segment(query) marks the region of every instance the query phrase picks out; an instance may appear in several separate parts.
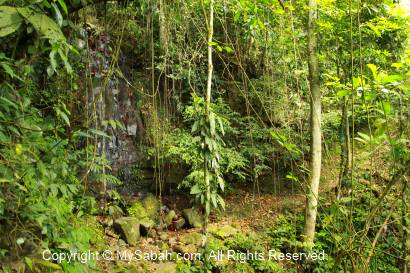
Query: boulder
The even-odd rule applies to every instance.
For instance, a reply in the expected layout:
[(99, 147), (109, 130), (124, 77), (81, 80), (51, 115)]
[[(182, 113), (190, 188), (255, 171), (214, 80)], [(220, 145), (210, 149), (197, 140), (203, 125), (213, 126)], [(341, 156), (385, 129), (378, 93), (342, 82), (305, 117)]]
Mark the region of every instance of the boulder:
[(160, 263), (158, 264), (155, 272), (158, 273), (175, 273), (176, 271), (176, 264), (171, 262), (163, 262), (165, 263)]
[(117, 219), (115, 219), (113, 227), (127, 243), (131, 246), (135, 246), (137, 243), (140, 237), (140, 228), (139, 219), (135, 217), (122, 217)]
[(150, 229), (148, 232), (147, 236), (151, 238), (156, 238), (157, 235), (157, 231), (154, 229)]
[(118, 246), (121, 247), (126, 247), (126, 242), (124, 240), (120, 239), (119, 239), (117, 243)]
[(176, 214), (174, 210), (170, 210), (167, 214), (164, 219), (164, 225), (167, 227), (172, 224), (173, 220), (176, 216)]
[(176, 230), (178, 230), (184, 227), (185, 223), (185, 219), (184, 218), (180, 218), (178, 219), (173, 222)]
[(164, 232), (160, 234), (159, 237), (161, 241), (168, 241), (168, 234)]
[(187, 253), (197, 253), (198, 249), (194, 244), (190, 244), (186, 245), (182, 244), (176, 244), (172, 246), (172, 250), (174, 251), (182, 254)]
[(179, 241), (187, 245), (191, 244), (199, 247), (200, 246), (202, 245), (203, 239), (203, 235), (199, 233), (195, 232), (191, 232), (193, 233), (188, 233), (184, 234), (179, 237)]
[(140, 223), (140, 231), (142, 235), (147, 236), (148, 236), (150, 230), (155, 226), (155, 222), (149, 218), (147, 217), (145, 218), (139, 219)]
[(184, 210), (183, 211), (183, 215), (188, 225), (189, 225), (196, 228), (202, 228), (203, 224), (203, 217), (199, 210), (194, 208), (189, 208)]
[(233, 236), (237, 234), (238, 232), (239, 231), (235, 228), (229, 225), (227, 225), (219, 226), (215, 224), (213, 224), (208, 227), (209, 234), (210, 233), (216, 237), (221, 239), (223, 240)]
[[(145, 236), (148, 235), (149, 231), (155, 226), (155, 221), (151, 218), (148, 216), (153, 214), (149, 213), (146, 209), (142, 202), (137, 201), (133, 203), (133, 205), (128, 209), (129, 215), (138, 219), (140, 224), (141, 234)], [(149, 203), (148, 201), (147, 204)]]

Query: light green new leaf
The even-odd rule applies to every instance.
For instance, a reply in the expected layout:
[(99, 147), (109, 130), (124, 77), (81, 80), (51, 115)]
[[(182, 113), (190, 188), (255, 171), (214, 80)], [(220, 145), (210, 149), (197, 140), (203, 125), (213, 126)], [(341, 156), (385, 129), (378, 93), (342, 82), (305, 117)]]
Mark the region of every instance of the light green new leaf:
[(25, 263), (26, 263), (30, 270), (31, 271), (33, 271), (33, 264), (32, 260), (28, 257), (25, 257)]
[(351, 90), (341, 90), (337, 92), (337, 96), (339, 97), (343, 97), (349, 95), (350, 91)]
[(380, 109), (382, 110), (385, 115), (390, 115), (392, 111), (392, 109), (391, 104), (387, 101), (381, 101), (379, 104)]
[(195, 195), (201, 193), (201, 190), (197, 184), (196, 184), (191, 188), (190, 193), (191, 194)]
[(0, 37), (3, 37), (13, 33), (14, 32), (19, 28), (23, 20), (23, 19), (19, 14), (17, 10), (18, 9), (14, 7), (4, 6), (0, 6)]
[(368, 67), (371, 71), (374, 79), (377, 79), (377, 69), (376, 65), (372, 64), (367, 64)]

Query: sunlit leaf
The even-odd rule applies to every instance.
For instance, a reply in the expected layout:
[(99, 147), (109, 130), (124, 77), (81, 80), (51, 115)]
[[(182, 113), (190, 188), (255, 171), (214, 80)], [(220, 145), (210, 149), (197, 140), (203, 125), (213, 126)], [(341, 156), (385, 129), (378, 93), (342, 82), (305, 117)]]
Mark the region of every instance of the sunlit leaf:
[(17, 10), (18, 9), (14, 7), (4, 6), (0, 6), (0, 37), (3, 37), (13, 33), (14, 32), (19, 29), (23, 20), (23, 19), (19, 14)]

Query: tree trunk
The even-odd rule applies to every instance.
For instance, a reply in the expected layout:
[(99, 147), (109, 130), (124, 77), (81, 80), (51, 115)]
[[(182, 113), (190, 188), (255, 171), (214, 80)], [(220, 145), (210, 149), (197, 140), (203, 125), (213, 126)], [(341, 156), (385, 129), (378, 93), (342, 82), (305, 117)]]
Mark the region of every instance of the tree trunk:
[(340, 139), (341, 141), (341, 167), (339, 177), (339, 181), (337, 187), (337, 199), (341, 198), (343, 193), (343, 189), (346, 187), (349, 182), (351, 171), (352, 157), (350, 139), (350, 134), (348, 114), (348, 100), (347, 96), (344, 100), (342, 107), (341, 135)]
[(311, 243), (314, 241), (316, 217), (317, 213), (318, 194), (321, 168), (321, 99), (319, 79), (318, 62), (316, 54), (317, 41), (316, 36), (315, 29), (317, 13), (317, 4), (316, 0), (309, 0), (308, 34), (308, 47), (309, 69), (309, 79), (311, 96), (310, 100), (311, 116), (311, 128), (310, 167), (310, 176), (306, 199), (305, 228), (304, 233), (306, 242)]
[[(206, 118), (209, 122), (209, 111), (211, 100), (211, 94), (212, 80), (213, 70), (212, 51), (213, 29), (213, 12), (214, 0), (210, 0), (209, 7), (210, 11), (209, 11), (208, 34), (208, 71), (207, 86), (206, 93), (205, 110)], [(211, 190), (209, 171), (208, 161), (204, 156), (204, 176), (206, 188), (206, 203), (211, 202), (210, 198)], [(207, 228), (208, 228), (208, 218), (209, 216), (207, 211), (205, 214), (204, 229), (205, 239), (206, 241)], [(205, 241), (204, 244), (207, 242)]]

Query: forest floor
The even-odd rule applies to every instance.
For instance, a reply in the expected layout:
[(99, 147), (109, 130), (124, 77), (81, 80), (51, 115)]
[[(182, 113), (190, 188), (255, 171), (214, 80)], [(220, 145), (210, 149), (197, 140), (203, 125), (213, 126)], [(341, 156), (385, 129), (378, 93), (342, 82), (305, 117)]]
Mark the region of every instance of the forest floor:
[[(305, 195), (301, 187), (288, 180), (284, 181), (263, 181), (264, 186), (258, 194), (253, 185), (236, 185), (224, 198), (226, 205), (226, 210), (210, 215), (210, 227), (215, 228), (231, 227), (242, 234), (262, 234), (268, 230), (274, 228), (281, 215), (288, 213), (303, 215)], [(183, 246), (188, 248), (199, 243), (191, 239), (202, 232), (199, 228), (184, 228), (179, 230), (163, 230), (151, 237), (141, 237), (138, 245), (131, 248), (111, 232), (105, 232), (102, 236), (102, 245), (114, 252), (127, 252), (131, 254), (138, 250), (142, 253), (159, 252), (170, 250), (174, 251), (176, 246), (180, 246), (182, 240), (190, 239)], [(110, 261), (100, 261), (99, 266), (106, 272), (156, 272), (160, 273), (175, 272), (176, 261), (157, 262), (159, 260), (147, 261), (125, 261), (117, 258)], [(320, 192), (321, 198), (329, 199), (334, 198), (335, 192), (334, 190), (338, 182), (340, 158), (338, 147), (333, 147), (332, 151), (325, 150), (323, 158)], [(383, 158), (377, 154), (373, 154), (371, 162), (368, 153), (358, 146), (356, 152), (355, 170), (357, 174), (361, 174), (372, 171), (374, 177), (378, 180), (388, 177)], [(190, 207), (190, 203), (187, 197), (179, 196), (164, 196), (164, 202), (169, 204), (170, 208), (176, 211), (177, 215), (181, 215), (183, 209)], [(358, 175), (356, 179), (361, 183), (365, 184), (367, 180)], [(226, 238), (219, 238), (219, 242), (223, 245)], [(198, 251), (198, 245), (190, 251)], [(377, 187), (376, 191), (381, 190)]]
[[(226, 210), (210, 215), (210, 227), (214, 229), (225, 227), (231, 227), (241, 234), (261, 234), (275, 226), (280, 215), (290, 213), (303, 215), (305, 195), (301, 187), (289, 180), (284, 181), (263, 181), (264, 186), (259, 193), (255, 192), (255, 187), (251, 185), (238, 185), (224, 196)], [(177, 230), (170, 229), (166, 230), (158, 230), (154, 236), (141, 237), (137, 246), (131, 247), (126, 244), (107, 226), (100, 236), (99, 249), (108, 249), (113, 253), (129, 253), (130, 257), (137, 251), (141, 253), (158, 253), (166, 251), (173, 251), (181, 245), (181, 241), (188, 239), (182, 246), (188, 248), (195, 246), (191, 251), (198, 251), (201, 238), (195, 236), (201, 234), (201, 228), (184, 228)], [(104, 272), (175, 272), (176, 261), (143, 260), (139, 261), (121, 260), (117, 255), (116, 259), (99, 261), (99, 267), (104, 269)], [(332, 198), (335, 194), (334, 189), (338, 182), (340, 158), (338, 148), (333, 148), (331, 153), (325, 150), (322, 165), (322, 171), (320, 191), (320, 196)], [(190, 207), (189, 197), (176, 196), (163, 196), (163, 202), (176, 211), (177, 215), (182, 215), (182, 209)], [(358, 148), (356, 160), (358, 174), (369, 169), (369, 155)], [(374, 156), (374, 173), (383, 172), (383, 159)], [(97, 222), (102, 223), (105, 219), (99, 218)], [(219, 238), (222, 243), (227, 238)]]
[[(212, 227), (232, 227), (239, 232), (245, 234), (254, 233), (258, 233), (273, 227), (279, 215), (288, 212), (299, 213), (303, 213), (305, 198), (304, 193), (297, 187), (286, 185), (282, 188), (281, 193), (275, 195), (269, 192), (257, 193), (253, 192), (253, 187), (237, 187), (232, 191), (225, 198), (226, 207), (225, 211), (211, 215), (210, 220)], [(173, 230), (168, 230), (158, 231), (157, 236), (145, 237), (141, 237), (138, 245), (134, 247), (128, 246), (112, 232), (106, 229), (101, 240), (102, 245), (113, 253), (128, 253), (132, 256), (135, 251), (141, 251), (140, 253), (162, 252), (169, 250), (174, 250), (176, 245), (184, 238), (193, 234), (200, 234), (201, 230), (197, 228), (184, 228), (177, 231)], [(106, 271), (103, 272), (174, 272), (175, 263), (167, 261), (160, 263), (157, 261), (137, 261), (121, 260), (117, 258), (110, 261), (100, 261), (98, 265)], [(337, 183), (339, 158), (336, 154), (328, 155), (323, 163), (322, 180), (321, 191), (323, 195), (329, 194), (333, 194), (333, 189)], [(183, 209), (189, 206), (189, 201), (180, 196), (169, 196), (164, 198), (168, 202), (173, 204), (173, 208), (180, 216)], [(197, 244), (191, 241), (189, 246)]]

